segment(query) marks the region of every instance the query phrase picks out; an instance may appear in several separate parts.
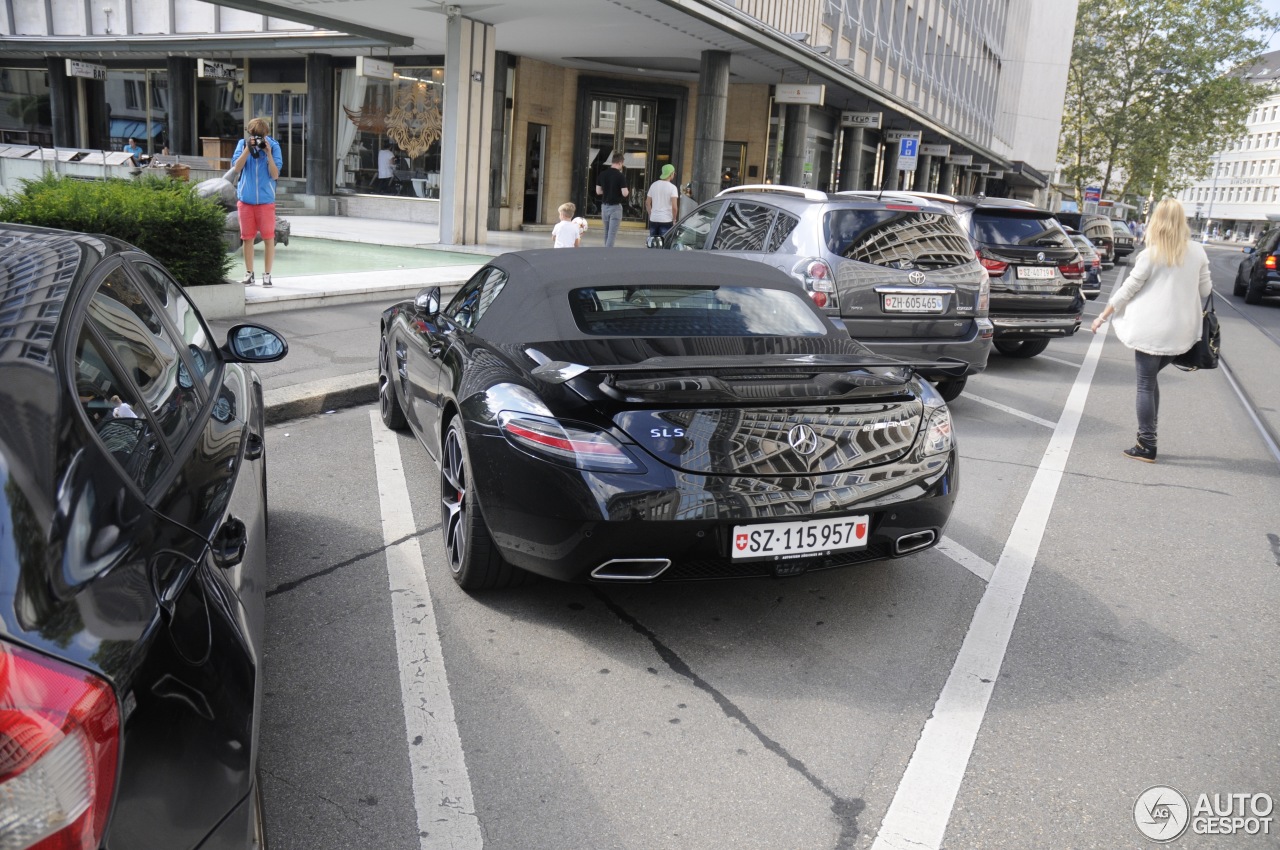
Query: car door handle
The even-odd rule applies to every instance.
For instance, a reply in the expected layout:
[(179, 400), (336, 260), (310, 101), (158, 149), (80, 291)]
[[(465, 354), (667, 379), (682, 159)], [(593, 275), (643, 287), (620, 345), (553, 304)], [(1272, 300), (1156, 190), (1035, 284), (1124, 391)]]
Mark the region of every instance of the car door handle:
[(245, 458), (248, 460), (257, 460), (262, 457), (264, 450), (264, 443), (263, 438), (259, 435), (251, 432), (245, 442)]
[(244, 522), (233, 516), (229, 516), (221, 526), (211, 542), (211, 558), (216, 566), (225, 569), (235, 566), (242, 562), (247, 548), (247, 529)]
[(427, 345), (428, 354), (434, 359), (439, 359), (445, 350), (445, 345), (437, 341), (433, 341)]

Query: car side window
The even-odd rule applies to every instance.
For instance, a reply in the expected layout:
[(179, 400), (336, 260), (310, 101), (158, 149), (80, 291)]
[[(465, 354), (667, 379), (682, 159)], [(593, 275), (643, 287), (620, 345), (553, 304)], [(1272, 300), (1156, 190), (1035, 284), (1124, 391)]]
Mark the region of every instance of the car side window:
[(109, 273), (90, 300), (86, 321), (93, 326), (106, 342), (124, 374), (140, 391), (142, 403), (155, 419), (171, 446), (176, 446), (184, 439), (194, 423), (201, 407), (201, 399), (181, 357), (178, 342), (173, 339), (139, 287), (121, 266)]
[[(220, 361), (208, 332), (195, 308), (182, 290), (163, 269), (152, 263), (139, 260), (132, 264), (140, 273), (145, 283), (182, 338), (194, 368), (206, 388), (211, 388)], [(178, 367), (185, 370), (185, 366)]]
[(799, 223), (798, 219), (786, 213), (779, 211), (769, 236), (765, 251), (771, 253), (778, 251), (789, 237)]
[(712, 203), (698, 209), (693, 212), (676, 227), (668, 242), (669, 247), (676, 250), (688, 249), (699, 250), (703, 249), (712, 226), (724, 203)]
[(469, 331), (473, 330), (484, 314), (505, 285), (507, 280), (507, 274), (497, 269), (483, 269), (471, 278), (458, 292), (442, 313), (459, 328)]
[(80, 404), (93, 430), (106, 450), (132, 480), (145, 492), (157, 480), (166, 465), (167, 457), (140, 400), (135, 394), (132, 385), (121, 376), (92, 335), (89, 326), (85, 325), (81, 329), (76, 348), (75, 363), (75, 381)]
[(739, 201), (731, 203), (722, 219), (713, 241), (712, 250), (758, 252), (764, 249), (765, 241), (775, 212), (773, 208), (755, 203)]

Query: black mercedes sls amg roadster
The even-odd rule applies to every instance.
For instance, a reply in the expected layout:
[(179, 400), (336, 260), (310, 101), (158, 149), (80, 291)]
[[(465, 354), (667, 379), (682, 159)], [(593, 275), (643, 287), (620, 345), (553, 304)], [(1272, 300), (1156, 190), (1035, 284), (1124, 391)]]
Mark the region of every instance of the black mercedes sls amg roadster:
[(951, 511), (959, 478), (949, 408), (916, 368), (938, 371), (941, 364), (907, 364), (871, 353), (828, 320), (784, 273), (758, 263), (699, 253), (601, 249), (523, 251), (500, 256), (478, 271), (443, 308), (438, 287), (391, 307), (382, 315), (379, 372), (381, 417), (390, 428), (410, 427), (439, 465), (442, 537), (454, 579), (468, 591), (507, 585), (529, 572), (568, 581), (633, 582), (789, 575), (914, 553), (937, 543)]

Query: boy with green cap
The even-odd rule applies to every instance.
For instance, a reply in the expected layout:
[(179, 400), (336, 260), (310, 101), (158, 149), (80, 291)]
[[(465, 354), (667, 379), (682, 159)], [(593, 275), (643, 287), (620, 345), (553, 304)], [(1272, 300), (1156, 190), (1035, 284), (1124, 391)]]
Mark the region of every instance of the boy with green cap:
[(662, 167), (659, 178), (649, 188), (645, 202), (645, 206), (649, 221), (650, 244), (667, 233), (673, 225), (678, 215), (679, 191), (673, 180), (676, 170), (673, 164), (668, 163)]

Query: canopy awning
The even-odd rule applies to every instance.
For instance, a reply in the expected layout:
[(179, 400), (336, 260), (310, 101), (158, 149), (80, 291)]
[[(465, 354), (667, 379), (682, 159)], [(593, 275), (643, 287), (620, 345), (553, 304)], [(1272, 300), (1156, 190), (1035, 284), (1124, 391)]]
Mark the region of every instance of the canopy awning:
[(130, 138), (137, 140), (154, 139), (164, 131), (164, 124), (160, 122), (152, 122), (150, 134), (146, 132), (146, 122), (128, 119), (112, 119), (110, 123), (110, 134), (113, 139), (126, 140)]

